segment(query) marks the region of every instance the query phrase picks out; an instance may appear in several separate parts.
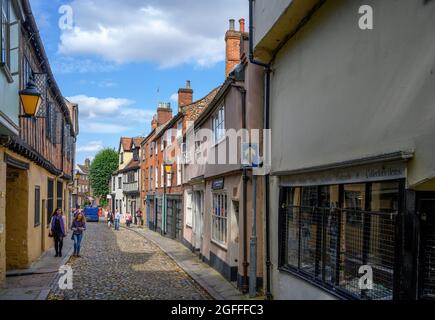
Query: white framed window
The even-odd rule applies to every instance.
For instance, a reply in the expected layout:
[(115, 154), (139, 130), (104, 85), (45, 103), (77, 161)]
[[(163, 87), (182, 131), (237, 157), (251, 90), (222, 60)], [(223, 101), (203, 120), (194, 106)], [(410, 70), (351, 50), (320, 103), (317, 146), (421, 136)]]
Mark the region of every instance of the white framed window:
[(160, 150), (163, 151), (164, 151), (164, 140), (163, 136), (160, 140), (160, 144), (161, 146)]
[(192, 206), (193, 198), (193, 194), (192, 192), (188, 192), (186, 198), (186, 225), (190, 227), (193, 227), (193, 213)]
[(4, 65), (10, 69), (10, 13), (11, 5), (10, 0), (1, 0), (1, 14), (0, 19), (1, 17), (0, 34), (1, 38), (0, 47), (1, 51), (0, 60), (0, 65)]
[(216, 145), (218, 143), (224, 138), (225, 134), (225, 109), (223, 105), (216, 113), (213, 117), (212, 120), (213, 140), (213, 141)]
[(155, 149), (154, 147), (155, 151), (155, 154), (157, 157), (158, 153), (158, 144), (156, 140), (154, 143)]
[(164, 167), (162, 163), (161, 168), (161, 181), (160, 179), (161, 184), (161, 188), (165, 187), (164, 186)]
[(182, 130), (183, 128), (183, 122), (181, 119), (177, 124), (177, 139), (182, 138), (183, 134)]
[(221, 192), (217, 193), (213, 193), (212, 197), (213, 197), (212, 225), (211, 229), (212, 231), (212, 240), (219, 244), (225, 246), (227, 245), (228, 227), (228, 198), (226, 192)]
[(158, 167), (156, 167), (155, 170), (155, 189), (157, 189), (159, 185), (158, 184), (158, 180), (159, 176), (158, 171)]
[(166, 174), (167, 184), (168, 187), (171, 187), (172, 183), (172, 174)]
[(177, 184), (179, 187), (182, 183), (182, 169), (181, 158), (179, 155), (177, 158)]

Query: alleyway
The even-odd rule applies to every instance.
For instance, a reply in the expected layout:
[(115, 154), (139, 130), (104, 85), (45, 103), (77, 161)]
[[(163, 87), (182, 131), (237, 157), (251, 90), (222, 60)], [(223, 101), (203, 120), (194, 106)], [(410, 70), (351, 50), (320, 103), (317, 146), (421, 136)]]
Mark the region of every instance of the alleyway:
[(52, 290), (47, 299), (66, 300), (153, 300), (157, 299), (170, 300), (189, 300), (210, 299), (207, 293), (202, 289), (170, 258), (156, 246), (131, 230), (122, 229), (118, 232), (108, 228), (104, 223), (88, 223), (88, 228), (83, 242), (82, 257), (78, 259), (72, 257), (68, 264), (72, 266), (73, 272), (73, 290), (59, 290), (58, 281), (54, 281)]

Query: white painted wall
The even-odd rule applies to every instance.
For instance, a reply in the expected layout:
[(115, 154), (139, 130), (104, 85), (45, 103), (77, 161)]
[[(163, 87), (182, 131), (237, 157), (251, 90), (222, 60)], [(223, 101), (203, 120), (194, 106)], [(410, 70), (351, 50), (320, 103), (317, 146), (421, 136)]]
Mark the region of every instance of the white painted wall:
[[(410, 185), (435, 176), (435, 151), (434, 147), (435, 135), (435, 1), (424, 5), (423, 1), (365, 0), (361, 1), (328, 1), (302, 31), (279, 52), (273, 66), (271, 114), (272, 140), (272, 168), (273, 172), (293, 170), (403, 150), (415, 150), (415, 160), (410, 163), (408, 175)], [(372, 4), (375, 13), (374, 30), (364, 32), (358, 28), (358, 7), (363, 4)]]

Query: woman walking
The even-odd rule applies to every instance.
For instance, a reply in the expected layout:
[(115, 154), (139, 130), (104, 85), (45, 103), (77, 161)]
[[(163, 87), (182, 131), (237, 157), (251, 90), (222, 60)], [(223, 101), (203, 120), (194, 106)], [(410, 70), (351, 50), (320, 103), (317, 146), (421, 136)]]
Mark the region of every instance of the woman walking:
[(72, 254), (76, 257), (80, 257), (81, 242), (83, 237), (83, 233), (86, 229), (86, 222), (85, 217), (81, 211), (74, 219), (71, 228), (73, 230), (74, 248), (74, 254)]
[(57, 208), (53, 214), (52, 217), (50, 225), (50, 236), (54, 238), (55, 251), (56, 253), (55, 257), (62, 257), (63, 239), (66, 236), (65, 231), (65, 225), (62, 210), (61, 208)]

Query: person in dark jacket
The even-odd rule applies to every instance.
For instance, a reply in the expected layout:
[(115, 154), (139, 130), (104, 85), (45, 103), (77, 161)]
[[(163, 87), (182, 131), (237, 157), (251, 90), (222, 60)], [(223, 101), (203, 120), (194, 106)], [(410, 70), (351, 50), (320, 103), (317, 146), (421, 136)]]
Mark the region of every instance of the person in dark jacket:
[(65, 230), (65, 225), (62, 210), (61, 208), (57, 208), (53, 214), (52, 217), (50, 225), (50, 233), (54, 240), (55, 249), (56, 253), (55, 257), (62, 257), (63, 239), (66, 235)]
[(81, 242), (83, 237), (83, 233), (86, 229), (86, 221), (85, 217), (81, 211), (74, 219), (72, 223), (71, 228), (73, 230), (74, 248), (74, 254), (72, 254), (76, 257), (80, 257)]

